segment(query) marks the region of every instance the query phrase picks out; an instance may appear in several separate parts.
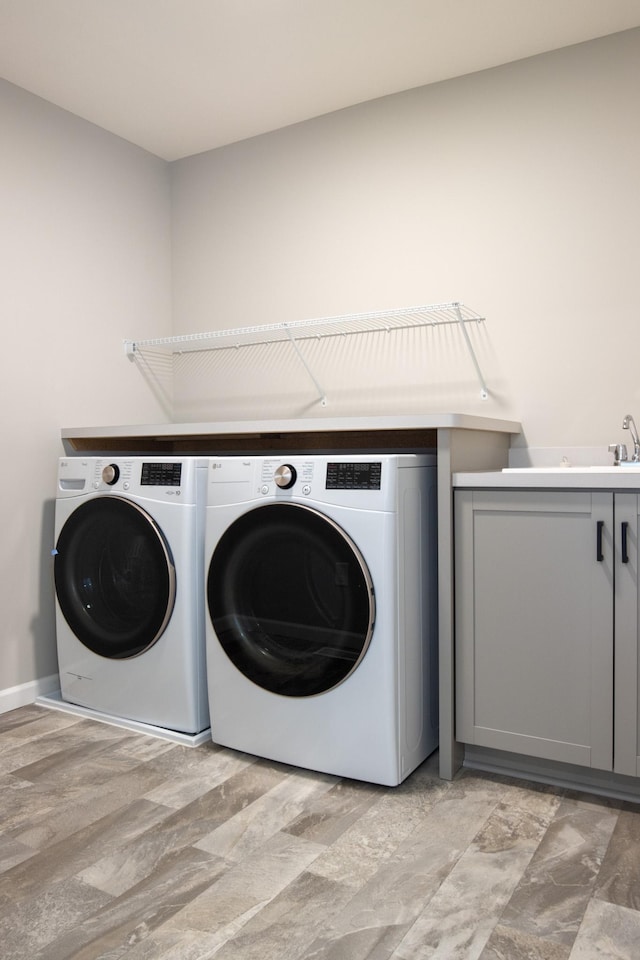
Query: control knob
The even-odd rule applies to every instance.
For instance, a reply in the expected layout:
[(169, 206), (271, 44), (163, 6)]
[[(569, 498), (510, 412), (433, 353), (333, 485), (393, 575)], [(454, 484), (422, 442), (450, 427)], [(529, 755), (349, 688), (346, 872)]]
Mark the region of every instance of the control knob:
[(275, 470), (274, 479), (276, 485), (282, 489), (289, 489), (295, 484), (297, 477), (297, 471), (291, 464), (283, 464)]
[(114, 485), (120, 477), (120, 468), (115, 464), (109, 464), (102, 469), (102, 480), (108, 485)]

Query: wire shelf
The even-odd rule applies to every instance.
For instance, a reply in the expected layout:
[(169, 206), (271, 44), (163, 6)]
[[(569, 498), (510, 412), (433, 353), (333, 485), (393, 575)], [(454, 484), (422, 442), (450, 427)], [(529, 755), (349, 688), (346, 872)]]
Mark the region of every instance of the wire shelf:
[(481, 395), (485, 400), (489, 395), (465, 325), (472, 323), (482, 323), (485, 318), (461, 302), (449, 302), (389, 310), (252, 326), (161, 338), (124, 341), (125, 351), (132, 361), (141, 353), (148, 350), (179, 354), (201, 351), (221, 350), (290, 341), (320, 394), (322, 403), (326, 406), (326, 397), (297, 346), (298, 342), (313, 339), (423, 327), (435, 327), (455, 324), (460, 327), (481, 385)]

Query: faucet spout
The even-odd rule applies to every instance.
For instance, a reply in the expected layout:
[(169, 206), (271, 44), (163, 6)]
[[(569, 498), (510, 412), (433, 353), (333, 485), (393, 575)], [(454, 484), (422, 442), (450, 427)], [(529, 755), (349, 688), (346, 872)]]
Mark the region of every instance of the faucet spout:
[(640, 440), (633, 416), (631, 415), (626, 415), (623, 420), (622, 428), (630, 431), (634, 446), (634, 451), (631, 459), (635, 462), (640, 462)]

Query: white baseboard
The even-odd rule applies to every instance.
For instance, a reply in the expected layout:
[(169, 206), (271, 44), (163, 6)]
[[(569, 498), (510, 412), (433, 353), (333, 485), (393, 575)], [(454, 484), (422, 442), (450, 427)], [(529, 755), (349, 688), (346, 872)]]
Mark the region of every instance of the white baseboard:
[(211, 740), (211, 731), (209, 727), (197, 734), (188, 734), (160, 727), (107, 714), (85, 707), (63, 701), (59, 690), (49, 695), (40, 695), (36, 701), (37, 705), (69, 714), (101, 722), (136, 732), (142, 733), (189, 747), (197, 747)]
[(61, 688), (58, 673), (16, 686), (0, 690), (0, 714), (35, 702), (38, 696), (49, 694)]

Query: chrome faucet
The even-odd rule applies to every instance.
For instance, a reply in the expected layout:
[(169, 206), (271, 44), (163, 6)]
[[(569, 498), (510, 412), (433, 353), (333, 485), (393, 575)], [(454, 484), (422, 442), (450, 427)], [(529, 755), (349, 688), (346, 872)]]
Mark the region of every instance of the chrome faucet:
[(633, 454), (631, 458), (632, 462), (640, 462), (640, 440), (633, 416), (631, 415), (626, 415), (623, 420), (622, 428), (630, 431), (634, 446)]

